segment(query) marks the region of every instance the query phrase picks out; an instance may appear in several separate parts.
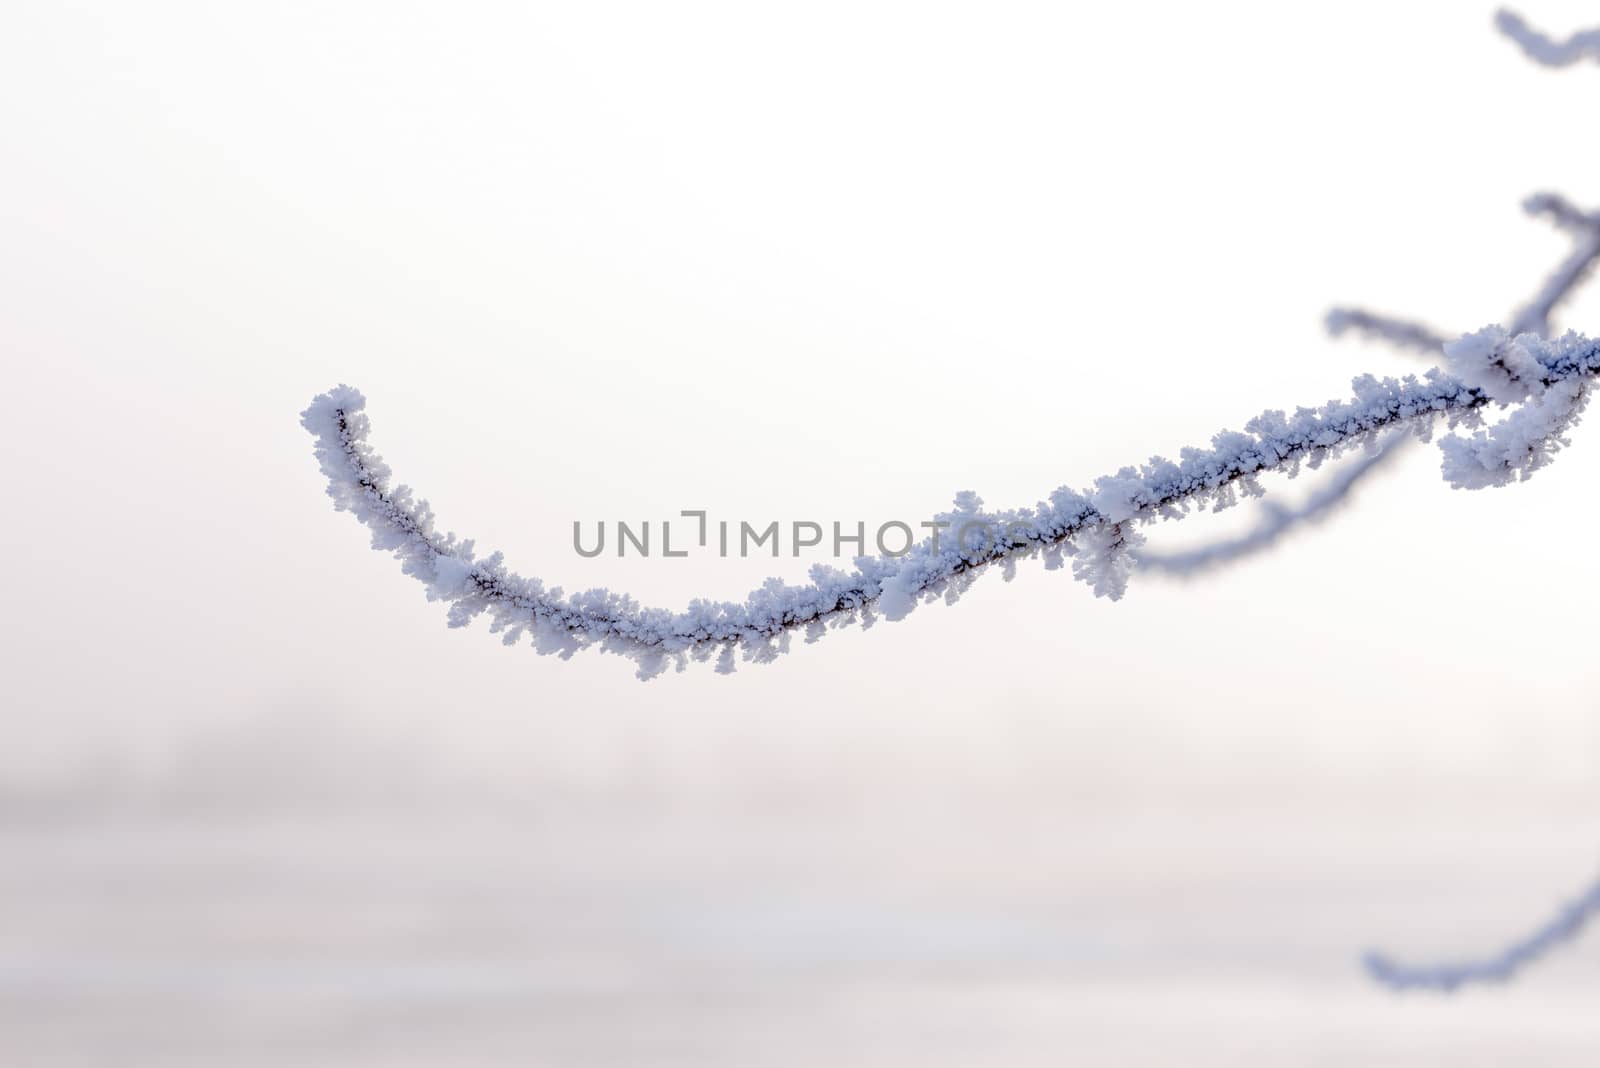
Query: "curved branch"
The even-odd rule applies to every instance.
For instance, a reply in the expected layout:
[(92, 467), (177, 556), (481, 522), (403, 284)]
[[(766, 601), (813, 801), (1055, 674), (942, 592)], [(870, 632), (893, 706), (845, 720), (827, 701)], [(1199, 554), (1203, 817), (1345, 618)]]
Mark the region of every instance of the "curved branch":
[(1506, 36), (1517, 43), (1530, 59), (1547, 67), (1566, 67), (1585, 59), (1600, 60), (1600, 29), (1576, 32), (1563, 41), (1558, 41), (1539, 31), (1533, 29), (1518, 15), (1506, 8), (1496, 14), (1496, 27)]
[[(974, 493), (958, 495), (955, 511), (939, 516), (953, 536), (928, 538), (900, 557), (858, 557), (851, 572), (817, 564), (810, 569), (811, 584), (796, 587), (771, 578), (741, 603), (695, 600), (682, 612), (642, 607), (630, 597), (600, 589), (570, 595), (507, 570), (499, 553), (477, 560), (473, 543), (436, 532), (431, 509), (405, 486), (391, 486), (389, 469), (369, 444), (364, 396), (346, 385), (317, 397), (302, 414), (337, 509), (350, 511), (373, 531), (373, 546), (399, 556), (405, 572), (427, 584), (430, 597), (450, 602), (449, 625), (462, 626), (486, 611), (508, 645), (531, 633), (537, 650), (567, 656), (588, 646), (637, 659), (641, 679), (720, 651), (719, 670), (732, 670), (736, 648), (748, 660), (767, 661), (786, 648), (790, 631), (805, 627), (808, 640), (822, 636), (824, 624), (901, 617), (940, 593), (953, 598), (985, 566), (1044, 551), (1048, 567), (1059, 566), (1059, 555), (1083, 552), (1072, 570), (1104, 596), (1120, 597), (1138, 540), (1135, 525), (1180, 516), (1196, 505), (1227, 506), (1240, 491), (1259, 495), (1258, 476), (1331, 457), (1387, 427), (1432, 423), (1441, 414), (1455, 423), (1491, 401), (1513, 402), (1489, 370), (1527, 390), (1592, 376), (1600, 366), (1600, 344), (1574, 334), (1550, 343), (1528, 334), (1508, 347), (1485, 332), (1462, 357), (1479, 381), (1470, 385), (1434, 370), (1421, 378), (1357, 378), (1354, 399), (1287, 414), (1270, 410), (1247, 423), (1245, 432), (1223, 431), (1208, 449), (1185, 449), (1177, 463), (1157, 456), (1140, 468), (1126, 467), (1081, 493), (1062, 486), (1036, 507), (986, 513)], [(1539, 442), (1528, 440), (1528, 461), (1504, 452), (1495, 455), (1508, 476), (1541, 457)], [(1506, 369), (1507, 352), (1521, 361)]]
[(1523, 201), (1523, 209), (1530, 217), (1547, 219), (1560, 229), (1581, 233), (1588, 233), (1600, 228), (1600, 213), (1587, 212), (1558, 192), (1543, 191), (1529, 196)]
[(1600, 910), (1600, 881), (1596, 881), (1577, 899), (1565, 905), (1543, 926), (1491, 957), (1476, 961), (1423, 966), (1401, 964), (1378, 952), (1369, 952), (1364, 959), (1367, 970), (1375, 980), (1397, 989), (1429, 989), (1451, 993), (1465, 984), (1509, 981), (1524, 966), (1545, 955), (1561, 944), (1574, 940)]

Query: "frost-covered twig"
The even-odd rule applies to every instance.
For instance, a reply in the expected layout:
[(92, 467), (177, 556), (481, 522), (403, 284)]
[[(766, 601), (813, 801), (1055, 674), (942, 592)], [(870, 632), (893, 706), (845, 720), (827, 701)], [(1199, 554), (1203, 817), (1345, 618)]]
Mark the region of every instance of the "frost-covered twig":
[[(1551, 317), (1557, 307), (1584, 281), (1600, 257), (1600, 212), (1585, 212), (1558, 193), (1542, 192), (1526, 198), (1522, 206), (1529, 216), (1546, 218), (1576, 237), (1574, 248), (1557, 267), (1536, 294), (1515, 313), (1508, 331), (1514, 335), (1530, 331), (1546, 337), (1551, 333)], [(1330, 335), (1336, 337), (1351, 331), (1403, 348), (1436, 355), (1448, 337), (1426, 325), (1353, 307), (1336, 307), (1327, 314), (1325, 324)]]
[(1600, 213), (1586, 212), (1559, 193), (1544, 191), (1526, 197), (1522, 208), (1531, 217), (1548, 219), (1561, 229), (1582, 233), (1600, 229)]
[(1530, 331), (1544, 336), (1550, 334), (1550, 318), (1557, 306), (1569, 296), (1586, 277), (1600, 257), (1600, 222), (1579, 232), (1574, 249), (1552, 274), (1536, 296), (1518, 312), (1511, 325), (1510, 332), (1516, 334)]
[(1530, 27), (1522, 17), (1509, 10), (1501, 10), (1496, 17), (1496, 24), (1499, 30), (1518, 44), (1529, 58), (1543, 65), (1554, 67), (1566, 67), (1585, 59), (1600, 60), (1600, 29), (1574, 33), (1564, 41), (1558, 41)]
[(1393, 345), (1399, 348), (1416, 350), (1431, 355), (1437, 355), (1448, 337), (1423, 324), (1387, 316), (1354, 307), (1336, 307), (1327, 313), (1325, 324), (1329, 335), (1336, 337), (1352, 331)]
[(1386, 463), (1410, 436), (1397, 430), (1357, 459), (1346, 461), (1337, 473), (1296, 507), (1285, 507), (1270, 500), (1261, 502), (1262, 518), (1251, 530), (1239, 536), (1176, 552), (1157, 552), (1142, 549), (1137, 555), (1137, 566), (1140, 571), (1165, 573), (1185, 577), (1193, 577), (1266, 550), (1298, 527), (1324, 519), (1349, 497), (1355, 486)]
[(1544, 955), (1561, 944), (1574, 940), (1600, 910), (1600, 881), (1596, 881), (1577, 899), (1564, 906), (1542, 927), (1490, 957), (1475, 961), (1423, 966), (1402, 964), (1381, 953), (1371, 951), (1363, 958), (1368, 971), (1378, 981), (1397, 989), (1419, 988), (1451, 992), (1466, 984), (1503, 982), (1513, 978), (1522, 967)]
[[(808, 640), (821, 636), (824, 624), (901, 617), (939, 594), (952, 601), (983, 567), (1044, 550), (1047, 567), (1059, 566), (1061, 553), (1076, 555), (1072, 571), (1101, 595), (1117, 598), (1123, 593), (1140, 541), (1139, 527), (1161, 518), (1180, 518), (1194, 507), (1231, 505), (1240, 493), (1260, 496), (1259, 476), (1332, 457), (1390, 426), (1429, 427), (1438, 418), (1477, 425), (1477, 410), (1490, 403), (1520, 406), (1503, 422), (1446, 452), (1456, 485), (1485, 485), (1528, 476), (1560, 446), (1537, 432), (1556, 434), (1575, 420), (1585, 381), (1600, 369), (1600, 344), (1576, 334), (1550, 342), (1530, 334), (1513, 339), (1493, 327), (1446, 349), (1451, 375), (1432, 369), (1421, 378), (1357, 378), (1354, 399), (1288, 414), (1268, 410), (1238, 431), (1219, 432), (1208, 449), (1185, 448), (1176, 462), (1160, 457), (1104, 477), (1082, 493), (1063, 486), (1034, 507), (987, 513), (974, 493), (960, 494), (954, 511), (936, 517), (946, 528), (901, 556), (857, 557), (853, 572), (814, 564), (810, 584), (795, 586), (773, 578), (739, 602), (693, 601), (683, 612), (644, 608), (627, 596), (599, 589), (571, 595), (508, 571), (499, 552), (479, 560), (472, 542), (437, 532), (428, 504), (390, 481), (390, 471), (367, 442), (369, 427), (363, 395), (346, 385), (317, 397), (302, 414), (337, 508), (351, 511), (372, 530), (374, 547), (396, 553), (405, 572), (425, 583), (432, 598), (450, 602), (449, 624), (460, 627), (486, 612), (508, 645), (529, 633), (539, 651), (568, 655), (587, 646), (637, 659), (641, 679), (717, 653), (719, 670), (732, 670), (736, 649), (748, 660), (766, 661), (786, 649), (791, 631), (804, 628)], [(1549, 399), (1558, 396), (1571, 399), (1565, 410)]]
[(1495, 326), (1467, 336), (1445, 347), (1446, 359), (1464, 381), (1504, 404), (1520, 404), (1504, 420), (1487, 430), (1479, 429), (1469, 437), (1449, 436), (1439, 443), (1444, 454), (1443, 473), (1454, 487), (1471, 489), (1506, 484), (1515, 479), (1526, 479), (1549, 462), (1568, 442), (1564, 435), (1577, 422), (1588, 400), (1587, 384), (1581, 376), (1546, 382), (1535, 334), (1523, 334), (1513, 338)]

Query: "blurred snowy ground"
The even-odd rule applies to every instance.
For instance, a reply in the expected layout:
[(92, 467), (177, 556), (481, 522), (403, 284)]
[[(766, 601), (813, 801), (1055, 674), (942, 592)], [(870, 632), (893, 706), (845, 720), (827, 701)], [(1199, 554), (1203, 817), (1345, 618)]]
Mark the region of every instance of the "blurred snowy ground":
[(155, 775), (89, 767), (79, 780), (6, 798), (0, 849), (0, 1064), (37, 1066), (656, 1065), (1415, 1065), (1592, 1064), (1600, 1042), (1600, 950), (1591, 939), (1539, 965), (1514, 986), (1447, 997), (1390, 994), (1365, 980), (1356, 955), (1374, 943), (1408, 956), (1484, 950), (1542, 917), (1591, 875), (1600, 829), (1592, 786), (1432, 774), (1208, 778), (1171, 765), (1159, 776), (1107, 748), (1103, 772), (1084, 775), (1093, 753), (1062, 762), (1044, 745), (1006, 781), (882, 763), (867, 777), (809, 760), (678, 778), (670, 768), (640, 766), (613, 782), (547, 787), (482, 774), (369, 737), (295, 722), (219, 733)]

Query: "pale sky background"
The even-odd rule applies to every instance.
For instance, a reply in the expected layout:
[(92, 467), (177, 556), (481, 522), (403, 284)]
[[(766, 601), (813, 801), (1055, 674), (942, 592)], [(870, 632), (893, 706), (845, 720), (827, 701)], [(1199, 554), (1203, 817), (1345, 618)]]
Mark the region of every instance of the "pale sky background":
[[(154, 745), (169, 726), (311, 701), (458, 744), (490, 734), (496, 751), (651, 723), (670, 736), (756, 721), (838, 720), (986, 742), (997, 706), (1045, 711), (1061, 724), (1161, 714), (1191, 753), (1250, 742), (1339, 763), (1350, 745), (1408, 762), (1421, 750), (1589, 752), (1591, 669), (1580, 637), (1600, 559), (1575, 549), (1595, 512), (1591, 435), (1529, 485), (1475, 494), (1448, 491), (1426, 449), (1339, 519), (1279, 554), (1190, 587), (1145, 580), (1116, 605), (1033, 565), (1009, 586), (989, 576), (958, 607), (820, 645), (728, 680), (701, 670), (641, 688), (623, 662), (589, 655), (566, 665), (443, 626), (441, 612), (327, 505), (297, 414), (313, 393), (345, 380), (368, 392), (378, 448), (452, 527), (551, 583), (614, 586), (675, 607), (693, 596), (739, 597), (773, 569), (796, 580), (810, 561), (580, 560), (569, 547), (572, 519), (657, 518), (697, 506), (734, 519), (925, 517), (966, 487), (1005, 507), (1205, 439), (1263, 409), (1342, 397), (1353, 372), (1420, 370), (1422, 361), (1321, 336), (1330, 303), (1359, 302), (1464, 330), (1506, 317), (1567, 250), (1567, 239), (1519, 214), (1520, 197), (1543, 187), (1590, 199), (1596, 152), (1580, 134), (1600, 70), (1537, 70), (1489, 30), (1489, 10), (1468, 6), (1010, 8), (999, 13), (855, 4), (836, 8), (538, 6), (522, 10), (295, 4), (248, 14), (209, 5), (24, 5), (7, 16), (3, 62), (7, 499), (12, 604), (4, 646), (14, 719), (8, 761), (100, 740)], [(1581, 4), (1536, 12), (1553, 31), (1580, 17)], [(1597, 300), (1587, 294), (1562, 320), (1580, 327)]]
[[(1557, 463), (1525, 485), (1468, 493), (1448, 489), (1434, 447), (1417, 447), (1337, 517), (1274, 553), (1189, 585), (1145, 577), (1116, 605), (1031, 562), (1008, 584), (989, 574), (963, 600), (722, 677), (703, 667), (640, 685), (626, 661), (587, 653), (568, 663), (503, 646), (481, 626), (458, 632), (326, 497), (298, 411), (341, 380), (367, 392), (377, 448), (452, 528), (551, 584), (623, 588), (651, 604), (740, 597), (770, 572), (799, 580), (810, 560), (580, 559), (570, 548), (573, 519), (658, 519), (698, 506), (728, 520), (923, 518), (966, 488), (1005, 508), (1196, 443), (1263, 410), (1345, 397), (1352, 374), (1421, 371), (1425, 360), (1322, 334), (1327, 307), (1352, 302), (1464, 331), (1507, 318), (1569, 249), (1568, 238), (1519, 212), (1522, 196), (1547, 188), (1600, 207), (1599, 66), (1540, 70), (1491, 30), (1492, 6), (1361, 2), (1329, 5), (538, 4), (534, 5), (14, 3), (0, 19), (0, 418), (10, 610), (0, 617), (0, 774), (10, 790), (46, 789), (107, 765), (159, 777), (197, 738), (283, 719), (313, 752), (327, 729), (416, 748), (470, 780), (624, 791), (644, 776), (675, 798), (768, 789), (968, 791), (1015, 800), (1040, 776), (1088, 794), (1138, 787), (1179, 808), (1191, 788), (1270, 807), (1297, 795), (1431, 819), (1417, 846), (1508, 812), (1541, 826), (1538, 849), (1505, 861), (1472, 845), (1411, 876), (1444, 892), (1492, 871), (1523, 896), (1482, 901), (1480, 939), (1440, 921), (1412, 944), (1433, 949), (1498, 943), (1591, 876), (1600, 835), (1600, 725), (1591, 642), (1600, 443), (1586, 424)], [(1541, 0), (1529, 20), (1560, 34), (1596, 21), (1592, 5)], [(1592, 287), (1560, 315), (1561, 326), (1600, 331), (1600, 296)], [(1226, 529), (1195, 520), (1150, 533), (1157, 546)], [(1399, 909), (1363, 928), (1389, 944), (1409, 933)]]

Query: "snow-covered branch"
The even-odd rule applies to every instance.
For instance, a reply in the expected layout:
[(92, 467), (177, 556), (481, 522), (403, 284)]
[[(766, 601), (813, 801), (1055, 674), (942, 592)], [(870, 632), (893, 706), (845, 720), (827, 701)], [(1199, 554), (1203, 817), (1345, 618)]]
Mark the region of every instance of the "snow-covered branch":
[(1555, 341), (1488, 328), (1451, 348), (1451, 370), (1400, 379), (1363, 376), (1354, 381), (1354, 398), (1311, 409), (1263, 412), (1239, 430), (1217, 433), (1209, 448), (1187, 448), (1176, 462), (1160, 457), (1101, 478), (1084, 491), (1061, 487), (1035, 506), (989, 513), (971, 492), (957, 496), (955, 510), (935, 517), (948, 534), (925, 539), (900, 556), (857, 557), (852, 571), (814, 564), (806, 586), (770, 579), (740, 602), (697, 600), (680, 612), (643, 607), (626, 595), (599, 589), (570, 595), (508, 570), (499, 552), (480, 559), (472, 542), (437, 532), (429, 505), (391, 482), (391, 473), (368, 441), (369, 423), (362, 394), (346, 385), (320, 396), (302, 413), (337, 509), (350, 511), (372, 530), (374, 547), (395, 553), (406, 573), (426, 584), (430, 597), (449, 603), (449, 624), (459, 627), (486, 613), (509, 645), (528, 633), (539, 651), (567, 656), (587, 646), (637, 659), (641, 679), (717, 654), (719, 670), (732, 670), (736, 653), (763, 662), (786, 650), (791, 632), (804, 629), (808, 641), (821, 636), (826, 624), (901, 618), (937, 596), (953, 601), (982, 568), (1042, 552), (1049, 568), (1073, 554), (1073, 574), (1113, 600), (1124, 592), (1146, 524), (1261, 494), (1260, 476), (1318, 464), (1390, 427), (1411, 427), (1426, 433), (1438, 419), (1480, 427), (1479, 409), (1492, 403), (1514, 406), (1509, 418), (1471, 438), (1446, 438), (1447, 473), (1458, 486), (1488, 485), (1526, 477), (1548, 461), (1581, 408), (1587, 380), (1600, 369), (1600, 344), (1573, 333)]
[(1443, 474), (1454, 487), (1471, 489), (1506, 484), (1516, 479), (1527, 479), (1569, 443), (1563, 435), (1576, 424), (1588, 399), (1587, 383), (1580, 376), (1547, 383), (1537, 346), (1530, 343), (1537, 335), (1523, 334), (1513, 338), (1496, 326), (1466, 336), (1444, 348), (1448, 367), (1456, 371), (1461, 380), (1479, 389), (1496, 402), (1519, 405), (1504, 420), (1490, 428), (1478, 430), (1469, 437), (1449, 436), (1439, 443), (1444, 453)]
[(1586, 59), (1600, 61), (1600, 30), (1591, 30), (1574, 33), (1564, 41), (1558, 41), (1530, 27), (1522, 17), (1509, 10), (1501, 10), (1496, 17), (1497, 28), (1520, 46), (1528, 57), (1538, 63), (1553, 67), (1566, 67)]
[(1380, 442), (1373, 443), (1363, 456), (1344, 462), (1333, 476), (1296, 507), (1285, 507), (1269, 499), (1261, 503), (1262, 518), (1253, 528), (1238, 537), (1209, 543), (1188, 550), (1172, 552), (1141, 551), (1137, 553), (1137, 567), (1144, 572), (1159, 572), (1185, 577), (1194, 577), (1267, 550), (1297, 528), (1321, 521), (1347, 501), (1357, 484), (1382, 467), (1410, 437), (1406, 432), (1396, 431)]

